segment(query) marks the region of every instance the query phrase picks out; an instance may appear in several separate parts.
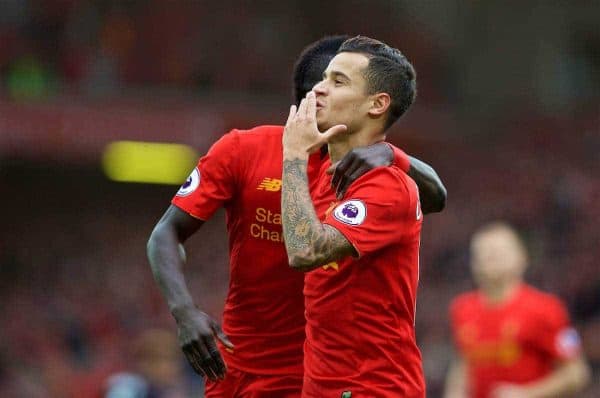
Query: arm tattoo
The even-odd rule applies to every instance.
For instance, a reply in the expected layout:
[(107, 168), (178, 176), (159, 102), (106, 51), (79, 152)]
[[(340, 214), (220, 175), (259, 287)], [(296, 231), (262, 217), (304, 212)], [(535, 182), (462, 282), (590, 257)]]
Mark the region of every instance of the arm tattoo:
[(282, 193), (282, 223), (285, 245), (291, 267), (304, 271), (308, 271), (333, 261), (355, 254), (354, 248), (338, 230), (330, 226), (322, 224), (318, 218), (311, 200), (308, 186), (307, 167), (307, 161), (301, 159), (283, 160)]

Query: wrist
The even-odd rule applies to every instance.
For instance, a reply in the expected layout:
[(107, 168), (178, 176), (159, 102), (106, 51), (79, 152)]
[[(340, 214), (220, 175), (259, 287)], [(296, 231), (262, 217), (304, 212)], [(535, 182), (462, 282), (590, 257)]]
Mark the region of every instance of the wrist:
[(283, 160), (304, 160), (308, 161), (309, 156), (309, 152), (299, 150), (287, 149), (284, 148), (283, 153)]
[(188, 317), (190, 313), (191, 313), (198, 310), (198, 308), (192, 303), (187, 303), (183, 304), (178, 304), (171, 307), (170, 311), (173, 317), (177, 320)]
[(402, 150), (389, 143), (386, 144), (392, 149), (393, 155), (392, 164), (404, 171), (406, 173), (408, 173), (410, 166), (410, 159), (406, 153)]

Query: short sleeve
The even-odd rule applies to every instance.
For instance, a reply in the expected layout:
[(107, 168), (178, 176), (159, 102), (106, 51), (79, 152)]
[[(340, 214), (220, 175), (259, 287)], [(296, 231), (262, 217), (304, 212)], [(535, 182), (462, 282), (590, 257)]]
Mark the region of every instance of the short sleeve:
[(410, 159), (404, 151), (389, 143), (388, 144), (393, 152), (394, 157), (392, 164), (397, 167), (404, 172), (408, 173), (410, 166)]
[(543, 306), (543, 313), (539, 318), (540, 326), (536, 340), (539, 345), (539, 348), (552, 358), (559, 360), (568, 360), (578, 356), (581, 350), (581, 343), (579, 335), (570, 323), (568, 314), (564, 304), (554, 297), (549, 297), (548, 303)]
[(398, 243), (416, 231), (418, 237), (418, 230), (414, 229), (418, 227), (419, 221), (416, 188), (410, 186), (411, 181), (401, 176), (402, 172), (394, 167), (379, 167), (367, 173), (356, 181), (350, 188), (346, 196), (348, 199), (341, 202), (326, 216), (324, 223), (332, 226), (342, 233), (354, 247), (361, 257), (394, 243)]
[(208, 219), (221, 207), (235, 195), (239, 167), (238, 166), (239, 138), (236, 132), (232, 131), (219, 139), (199, 161), (198, 165), (191, 173), (172, 200), (171, 203), (194, 217), (204, 220)]

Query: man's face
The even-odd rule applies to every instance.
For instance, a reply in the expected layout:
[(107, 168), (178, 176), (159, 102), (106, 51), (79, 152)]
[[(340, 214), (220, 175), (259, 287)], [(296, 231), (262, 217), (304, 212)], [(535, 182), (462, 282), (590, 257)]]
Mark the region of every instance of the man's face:
[(522, 247), (514, 234), (507, 230), (500, 229), (485, 232), (475, 238), (471, 245), (471, 266), (475, 282), (482, 287), (488, 287), (506, 283), (520, 279), (526, 265), (526, 258)]
[(317, 103), (317, 121), (319, 129), (323, 131), (338, 124), (345, 124), (350, 132), (357, 131), (368, 117), (368, 113), (371, 103), (371, 99), (367, 92), (367, 83), (364, 76), (364, 72), (368, 66), (369, 60), (366, 56), (356, 53), (345, 52), (336, 55), (325, 70), (323, 80), (315, 85), (313, 89), (316, 95)]

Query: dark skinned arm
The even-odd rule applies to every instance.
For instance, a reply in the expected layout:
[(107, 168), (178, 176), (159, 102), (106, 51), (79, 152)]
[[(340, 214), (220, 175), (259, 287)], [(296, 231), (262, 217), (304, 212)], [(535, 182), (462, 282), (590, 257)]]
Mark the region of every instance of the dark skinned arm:
[[(381, 166), (388, 166), (394, 162), (394, 153), (388, 143), (382, 142), (366, 147), (356, 148), (351, 151), (340, 161), (328, 171), (333, 174), (332, 183), (339, 198), (343, 197), (350, 185), (361, 176), (373, 168)], [(419, 159), (409, 156), (410, 166), (407, 174), (415, 181), (418, 186), (422, 209), (424, 214), (442, 211), (445, 206), (447, 193), (441, 180), (433, 168)]]
[(439, 212), (443, 210), (446, 204), (447, 195), (447, 191), (436, 171), (428, 164), (416, 158), (409, 156), (410, 162), (410, 166), (408, 174), (416, 183), (418, 187), (421, 203), (421, 207), (424, 214)]
[(162, 293), (177, 324), (178, 340), (181, 348), (190, 364), (196, 372), (212, 380), (223, 379), (227, 369), (216, 344), (215, 337), (219, 339), (226, 347), (233, 348), (233, 346), (221, 329), (217, 322), (207, 314), (196, 307), (188, 288), (182, 270), (185, 263), (185, 253), (182, 244), (201, 227), (204, 222), (187, 214), (175, 206), (171, 205), (156, 225), (148, 241), (147, 248), (147, 254), (155, 280)]

